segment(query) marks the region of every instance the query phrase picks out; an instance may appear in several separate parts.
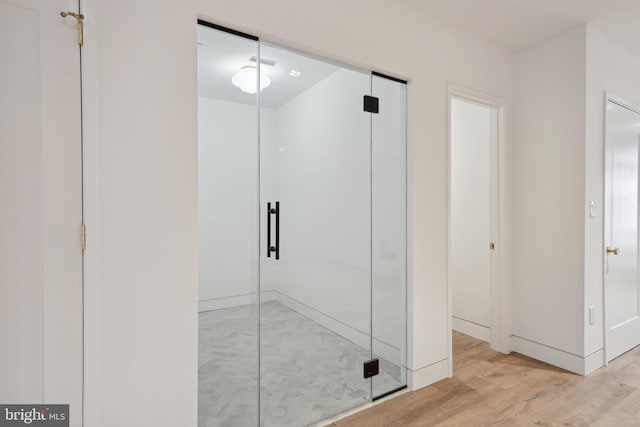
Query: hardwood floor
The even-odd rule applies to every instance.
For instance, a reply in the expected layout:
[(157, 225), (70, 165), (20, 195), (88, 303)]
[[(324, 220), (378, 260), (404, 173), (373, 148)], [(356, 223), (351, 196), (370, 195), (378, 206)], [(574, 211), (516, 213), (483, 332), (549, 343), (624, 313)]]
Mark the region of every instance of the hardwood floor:
[(522, 426), (640, 426), (640, 348), (634, 349), (588, 377), (579, 376), (515, 353), (506, 355), (492, 351), (486, 343), (454, 331), (454, 376), (414, 392), (410, 392), (329, 425), (338, 427), (413, 426), (484, 426), (489, 425)]

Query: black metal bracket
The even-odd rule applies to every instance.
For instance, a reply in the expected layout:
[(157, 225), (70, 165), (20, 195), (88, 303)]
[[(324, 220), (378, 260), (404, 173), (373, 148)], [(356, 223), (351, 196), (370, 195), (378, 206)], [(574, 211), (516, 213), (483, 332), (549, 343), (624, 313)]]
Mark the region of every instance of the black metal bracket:
[(275, 249), (275, 259), (278, 260), (280, 259), (280, 202), (276, 200), (275, 205), (275, 246), (274, 251)]
[(379, 374), (379, 360), (376, 358), (371, 360), (364, 362), (364, 379), (369, 378), (375, 376)]
[(399, 391), (403, 390), (407, 388), (407, 385), (403, 385), (403, 386), (398, 387), (388, 391), (380, 395), (373, 397), (372, 401), (376, 402), (375, 401), (383, 398), (393, 394)]
[(266, 215), (267, 223), (266, 229), (267, 227), (267, 257), (271, 257), (271, 217), (272, 211), (271, 204), (269, 201), (267, 204), (267, 211)]
[[(275, 259), (279, 261), (280, 255), (279, 234), (280, 222), (280, 202), (276, 200), (275, 204), (275, 208), (271, 208), (271, 202), (267, 203), (267, 257), (271, 257), (271, 253), (275, 251)], [(271, 215), (275, 215), (275, 246), (271, 246)]]
[(364, 111), (376, 114), (380, 113), (379, 112), (379, 98), (367, 95), (364, 95)]

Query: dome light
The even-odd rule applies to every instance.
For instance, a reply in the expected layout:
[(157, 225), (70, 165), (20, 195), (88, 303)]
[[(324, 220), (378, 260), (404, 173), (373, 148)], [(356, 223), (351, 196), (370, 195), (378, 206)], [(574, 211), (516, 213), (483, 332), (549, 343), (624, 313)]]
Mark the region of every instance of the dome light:
[[(231, 80), (233, 85), (239, 88), (244, 92), (252, 94), (256, 93), (257, 81), (257, 66), (249, 65), (247, 66), (243, 66), (240, 71), (233, 76)], [(270, 78), (260, 70), (260, 92), (271, 84)]]

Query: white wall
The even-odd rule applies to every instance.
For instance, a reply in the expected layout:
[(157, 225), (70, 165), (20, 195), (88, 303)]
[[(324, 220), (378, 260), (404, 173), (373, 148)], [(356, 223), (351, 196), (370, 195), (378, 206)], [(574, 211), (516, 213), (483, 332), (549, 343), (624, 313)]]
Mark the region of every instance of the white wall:
[[(490, 288), (491, 280), (489, 243), (491, 239), (491, 220), (490, 215), (491, 191), (490, 156), (495, 128), (491, 108), (452, 98), (451, 107), (451, 241), (450, 279), (452, 290), (452, 315), (458, 319), (486, 328), (490, 328)], [(488, 331), (454, 321), (454, 328), (465, 328), (460, 330), (486, 340), (488, 339)]]
[[(585, 186), (586, 202), (594, 201), (596, 208), (596, 218), (589, 218), (589, 208), (585, 209), (585, 271), (584, 332), (585, 336), (584, 353), (590, 355), (602, 349), (603, 309), (602, 293), (603, 287), (603, 231), (604, 137), (605, 92), (621, 97), (636, 105), (640, 105), (640, 56), (613, 43), (596, 25), (589, 25), (587, 33), (586, 131)], [(588, 310), (590, 306), (596, 307), (596, 321), (594, 325), (589, 325)]]
[(85, 426), (195, 426), (197, 422), (197, 324), (198, 296), (197, 186), (197, 101), (195, 5), (187, 1), (87, 1), (82, 3), (85, 15), (86, 42), (83, 53), (85, 72), (85, 212), (89, 230), (85, 269)]
[(87, 42), (85, 46), (86, 92), (86, 146), (88, 162), (86, 208), (95, 227), (93, 256), (86, 284), (89, 343), (86, 350), (88, 419), (98, 425), (196, 425), (197, 378), (197, 164), (196, 15), (297, 48), (410, 79), (410, 233), (409, 366), (414, 389), (448, 375), (449, 353), (446, 272), (447, 218), (446, 82), (452, 82), (511, 99), (513, 62), (510, 52), (418, 15), (401, 3), (358, 0), (348, 3), (336, 0), (312, 3), (278, 0), (273, 2), (205, 0), (198, 1), (142, 0), (133, 3), (120, 0), (85, 0)]
[[(7, 64), (0, 71), (0, 82), (3, 95), (0, 113), (0, 197), (3, 207), (0, 211), (0, 291), (3, 296), (0, 302), (0, 316), (1, 334), (5, 343), (0, 354), (0, 376), (3, 380), (0, 389), (0, 399), (5, 402), (37, 402), (43, 398), (44, 320), (44, 261), (45, 255), (44, 226), (43, 143), (42, 138), (40, 50), (38, 11), (0, 4), (0, 50)], [(10, 42), (15, 37), (21, 44)]]
[[(198, 108), (198, 185), (199, 223), (198, 227), (199, 253), (199, 299), (200, 311), (245, 304), (255, 302), (258, 285), (258, 259), (259, 255), (258, 220), (260, 214), (258, 208), (258, 120), (256, 107), (199, 96)], [(260, 144), (271, 146), (275, 130), (275, 111), (263, 108), (260, 115), (261, 127)]]
[[(585, 27), (581, 26), (516, 54), (515, 111), (515, 131), (513, 167), (513, 334), (516, 338), (514, 350), (540, 358), (545, 356), (534, 351), (547, 352), (560, 358), (581, 359), (584, 354), (583, 340), (584, 226), (585, 199), (584, 190), (585, 164), (585, 72), (586, 50)], [(536, 350), (528, 347), (537, 345)]]
[[(514, 153), (514, 349), (579, 373), (587, 374), (603, 365), (603, 176), (605, 91), (640, 104), (640, 57), (615, 44), (602, 32), (597, 24), (588, 24), (520, 53), (516, 56), (516, 145)], [(595, 307), (594, 325), (589, 322), (589, 307)], [(590, 201), (594, 201), (594, 218), (590, 212)]]

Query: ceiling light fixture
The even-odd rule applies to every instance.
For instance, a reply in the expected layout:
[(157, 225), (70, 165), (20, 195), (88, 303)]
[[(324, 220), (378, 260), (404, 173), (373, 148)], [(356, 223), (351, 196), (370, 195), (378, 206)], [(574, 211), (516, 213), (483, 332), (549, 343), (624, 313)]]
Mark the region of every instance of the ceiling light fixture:
[[(233, 85), (241, 89), (243, 92), (253, 94), (257, 92), (256, 88), (257, 86), (257, 71), (256, 66), (251, 65), (241, 67), (239, 72), (234, 75), (231, 80)], [(260, 70), (260, 92), (271, 84), (270, 78)]]
[(290, 76), (297, 77), (301, 75), (302, 73), (299, 71), (295, 70), (291, 70), (289, 73)]

